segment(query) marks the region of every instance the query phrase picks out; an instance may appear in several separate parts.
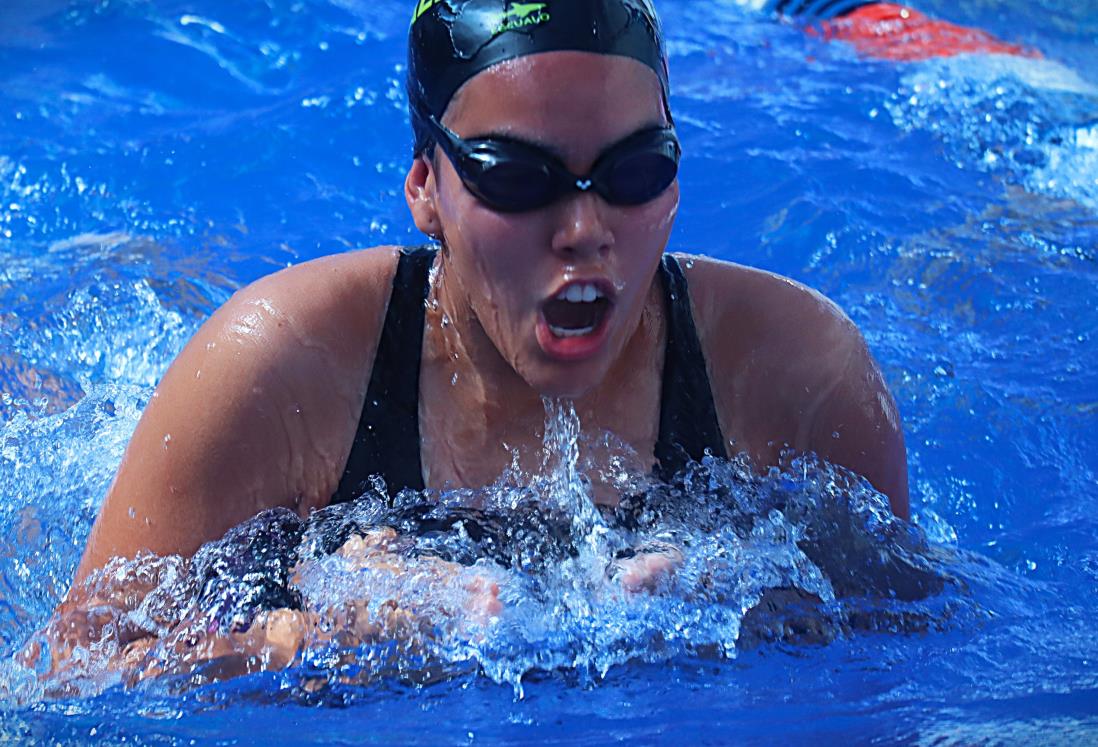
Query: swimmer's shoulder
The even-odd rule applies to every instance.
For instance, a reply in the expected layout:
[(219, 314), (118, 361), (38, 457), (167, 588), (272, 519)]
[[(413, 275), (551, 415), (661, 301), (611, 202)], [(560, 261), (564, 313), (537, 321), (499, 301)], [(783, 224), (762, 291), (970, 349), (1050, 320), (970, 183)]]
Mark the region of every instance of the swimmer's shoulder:
[(304, 514), (327, 503), (337, 486), (353, 440), (400, 250), (384, 247), (318, 259), (285, 269), (242, 288), (204, 323), (169, 367), (144, 411), (93, 531), (80, 570), (81, 577), (113, 556), (132, 557), (143, 549), (159, 554), (191, 554), (202, 544), (265, 509), (282, 506)]
[[(263, 380), (280, 379), (286, 382), (269, 396), (292, 398), (316, 390), (344, 399), (365, 396), (366, 380), (376, 352), (400, 251), (399, 247), (378, 247), (322, 257), (268, 275), (239, 290), (210, 318), (195, 337), (208, 349), (202, 355), (225, 360), (223, 383), (244, 388), (262, 387)], [(183, 354), (192, 353), (193, 342)]]
[(277, 307), (304, 331), (324, 338), (355, 337), (359, 343), (377, 337), (388, 300), (400, 251), (400, 247), (381, 246), (322, 257), (289, 267), (259, 279), (238, 291), (216, 314), (225, 321), (251, 315), (255, 306), (269, 304)]
[(760, 464), (774, 464), (782, 447), (810, 451), (861, 474), (892, 499), (893, 510), (902, 517), (908, 514), (906, 463), (900, 417), (880, 371), (860, 331), (839, 306), (819, 292), (782, 275), (715, 259), (684, 255), (679, 257), (688, 281), (693, 312), (700, 337), (722, 430), (737, 451), (746, 451)]
[[(300, 465), (305, 452), (318, 461), (303, 466), (303, 474), (287, 476), (287, 491), (296, 492), (310, 509), (325, 505), (339, 480), (358, 422), (385, 317), (400, 252), (400, 247), (377, 247), (318, 258), (271, 274), (238, 291), (207, 323), (198, 334), (198, 355), (205, 355), (220, 370), (225, 399), (247, 404), (241, 426), (258, 440), (271, 439), (287, 444), (290, 453), (274, 455), (276, 464)], [(270, 411), (292, 412), (297, 418), (280, 417), (276, 423), (266, 414)], [(219, 355), (207, 349), (211, 342), (222, 350)]]
[(702, 338), (718, 344), (705, 346), (717, 357), (755, 365), (772, 360), (788, 372), (797, 373), (789, 368), (802, 360), (809, 365), (798, 374), (803, 377), (813, 378), (827, 373), (828, 363), (837, 362), (865, 344), (860, 331), (839, 306), (821, 293), (788, 277), (756, 268), (702, 256), (681, 255), (679, 259), (687, 278), (695, 320)]

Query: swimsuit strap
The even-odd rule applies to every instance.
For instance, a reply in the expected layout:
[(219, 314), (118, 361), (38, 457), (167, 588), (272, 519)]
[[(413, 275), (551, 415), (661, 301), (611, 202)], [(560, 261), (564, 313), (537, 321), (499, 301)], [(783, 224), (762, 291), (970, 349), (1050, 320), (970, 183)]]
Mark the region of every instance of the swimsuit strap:
[(437, 252), (432, 246), (401, 250), (382, 331), (356, 436), (339, 486), (331, 500), (332, 504), (353, 500), (371, 488), (370, 476), (379, 475), (384, 479), (390, 496), (394, 496), (403, 489), (424, 490), (418, 415), (420, 367), (425, 318), (425, 304), (430, 287), (429, 274)]
[(673, 255), (666, 253), (663, 258), (659, 272), (666, 296), (667, 323), (666, 346), (662, 382), (659, 436), (654, 451), (658, 463), (656, 474), (667, 483), (691, 461), (699, 461), (707, 454), (724, 457), (727, 452), (717, 416), (705, 360), (692, 313), (687, 282), (680, 265)]
[[(353, 500), (372, 488), (370, 476), (381, 475), (391, 497), (403, 489), (424, 490), (418, 417), (419, 380), (426, 300), (429, 290), (429, 274), (437, 251), (431, 247), (402, 250), (356, 436), (339, 486), (331, 500), (332, 504)], [(706, 363), (692, 314), (687, 283), (678, 261), (670, 254), (665, 254), (658, 271), (666, 297), (667, 331), (662, 383), (659, 436), (654, 449), (657, 462), (656, 475), (668, 482), (690, 462), (701, 460), (707, 453), (724, 457), (726, 451), (707, 374)]]

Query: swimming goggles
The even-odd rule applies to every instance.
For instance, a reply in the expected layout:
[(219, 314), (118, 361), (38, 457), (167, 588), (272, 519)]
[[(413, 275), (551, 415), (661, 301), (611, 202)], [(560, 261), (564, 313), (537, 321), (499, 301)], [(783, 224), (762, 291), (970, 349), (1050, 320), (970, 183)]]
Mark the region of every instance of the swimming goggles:
[(547, 206), (569, 193), (593, 191), (612, 205), (639, 205), (654, 199), (666, 190), (676, 178), (681, 149), (673, 127), (657, 127), (641, 130), (612, 145), (599, 155), (588, 175), (581, 176), (571, 173), (558, 158), (542, 148), (501, 136), (462, 139), (431, 115), (428, 121), (438, 137), (438, 143), (450, 160), (466, 188), (487, 206), (499, 212), (522, 212)]

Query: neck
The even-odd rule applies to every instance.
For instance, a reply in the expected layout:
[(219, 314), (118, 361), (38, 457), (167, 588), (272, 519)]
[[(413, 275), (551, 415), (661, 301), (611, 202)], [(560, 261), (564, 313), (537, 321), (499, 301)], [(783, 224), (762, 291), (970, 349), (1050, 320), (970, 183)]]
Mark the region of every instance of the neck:
[[(517, 449), (535, 459), (544, 432), (545, 408), (542, 395), (527, 382), (501, 354), (478, 319), (456, 277), (447, 272), (446, 256), (440, 256), (427, 307), (422, 375), (424, 397), (420, 412), (425, 449), (431, 456), (424, 460), (426, 473), (447, 474), (447, 480), (473, 486), (492, 481), (511, 460), (511, 450)], [(658, 429), (660, 380), (664, 333), (663, 294), (654, 280), (647, 303), (621, 351), (600, 384), (573, 401), (586, 433), (609, 431), (641, 453), (650, 455)], [(427, 479), (437, 487), (443, 480)]]

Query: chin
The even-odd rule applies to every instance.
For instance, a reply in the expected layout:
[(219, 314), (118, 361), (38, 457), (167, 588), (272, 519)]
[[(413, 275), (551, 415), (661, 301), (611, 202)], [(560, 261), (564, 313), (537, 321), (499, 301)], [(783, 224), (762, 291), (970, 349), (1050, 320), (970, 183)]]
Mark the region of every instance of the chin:
[(544, 398), (578, 400), (596, 389), (605, 375), (605, 371), (589, 365), (554, 366), (552, 371), (543, 370), (530, 377), (524, 377), (529, 385)]

